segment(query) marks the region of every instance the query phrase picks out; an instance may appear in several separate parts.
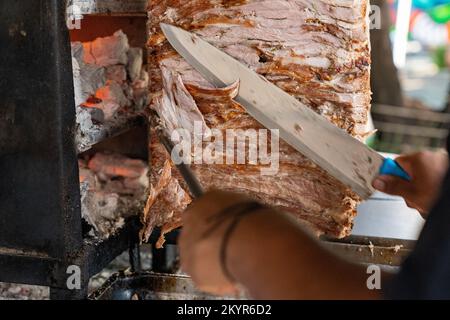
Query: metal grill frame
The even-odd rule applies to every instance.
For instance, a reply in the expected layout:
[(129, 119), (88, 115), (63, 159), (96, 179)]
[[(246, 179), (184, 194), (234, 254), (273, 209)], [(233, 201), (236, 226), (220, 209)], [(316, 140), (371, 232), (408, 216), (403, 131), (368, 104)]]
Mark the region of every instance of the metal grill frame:
[[(0, 1), (0, 74), (0, 92), (2, 96), (0, 103), (0, 206), (0, 282), (17, 283), (50, 287), (51, 299), (83, 299), (87, 297), (87, 288), (90, 277), (99, 272), (117, 256), (129, 248), (132, 266), (139, 271), (139, 221), (132, 220), (116, 235), (105, 241), (97, 242), (83, 238), (80, 198), (78, 161), (75, 143), (75, 113), (72, 66), (69, 32), (66, 23), (66, 2), (57, 0)], [(69, 276), (66, 269), (72, 265), (79, 266), (81, 271), (81, 288), (69, 291), (66, 283)]]

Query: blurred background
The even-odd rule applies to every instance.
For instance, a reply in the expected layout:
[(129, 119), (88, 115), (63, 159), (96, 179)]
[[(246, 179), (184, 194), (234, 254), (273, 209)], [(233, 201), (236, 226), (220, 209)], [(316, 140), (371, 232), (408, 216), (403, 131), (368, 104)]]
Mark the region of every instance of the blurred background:
[(450, 0), (371, 0), (372, 10), (371, 16), (372, 24), (371, 36), (372, 40), (372, 58), (373, 62), (372, 77), (373, 103), (372, 115), (375, 126), (378, 130), (377, 134), (370, 138), (368, 143), (379, 151), (391, 153), (407, 153), (422, 149), (437, 149), (445, 146), (450, 123)]

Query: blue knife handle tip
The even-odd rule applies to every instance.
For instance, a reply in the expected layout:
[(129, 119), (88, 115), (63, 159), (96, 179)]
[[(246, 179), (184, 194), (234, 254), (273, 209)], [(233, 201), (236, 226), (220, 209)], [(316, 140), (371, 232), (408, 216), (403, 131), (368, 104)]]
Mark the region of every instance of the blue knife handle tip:
[(392, 159), (388, 158), (383, 162), (382, 168), (381, 166), (380, 170), (380, 174), (383, 175), (389, 175), (398, 177), (403, 179), (407, 181), (411, 181), (412, 179), (410, 175), (400, 166), (398, 162)]

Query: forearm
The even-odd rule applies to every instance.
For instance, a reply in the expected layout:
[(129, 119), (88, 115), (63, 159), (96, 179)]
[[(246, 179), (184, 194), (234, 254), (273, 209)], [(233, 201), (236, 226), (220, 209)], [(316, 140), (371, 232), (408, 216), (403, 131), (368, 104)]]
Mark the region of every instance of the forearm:
[(229, 243), (227, 265), (235, 279), (247, 288), (252, 297), (258, 299), (374, 299), (380, 297), (378, 293), (368, 290), (366, 285), (367, 275), (363, 267), (348, 263), (336, 257), (320, 246), (318, 242), (308, 235), (295, 223), (289, 218), (270, 209), (266, 209), (260, 212), (249, 215), (243, 219), (236, 229)]

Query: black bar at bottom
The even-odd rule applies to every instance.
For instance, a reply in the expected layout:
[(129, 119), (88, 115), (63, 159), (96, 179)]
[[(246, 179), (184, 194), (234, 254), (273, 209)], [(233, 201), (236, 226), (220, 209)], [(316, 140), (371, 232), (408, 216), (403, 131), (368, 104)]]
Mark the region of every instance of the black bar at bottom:
[[(177, 245), (178, 243), (178, 239), (181, 228), (177, 229), (176, 229), (169, 233), (165, 235), (166, 242), (164, 243), (171, 245)], [(161, 232), (160, 228), (155, 228), (152, 234), (149, 239), (148, 243), (152, 244), (157, 242), (160, 236), (160, 232)]]

